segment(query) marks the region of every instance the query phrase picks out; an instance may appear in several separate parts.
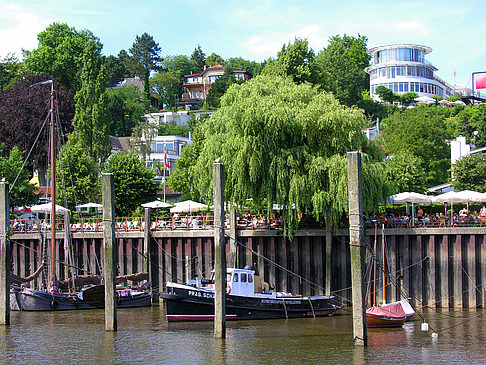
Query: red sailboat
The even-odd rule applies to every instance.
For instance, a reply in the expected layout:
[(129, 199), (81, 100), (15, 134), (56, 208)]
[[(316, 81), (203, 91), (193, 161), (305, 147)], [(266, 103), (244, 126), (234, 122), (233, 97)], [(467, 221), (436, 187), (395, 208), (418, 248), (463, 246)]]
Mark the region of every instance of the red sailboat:
[[(382, 266), (383, 278), (383, 304), (380, 308), (373, 303), (372, 307), (366, 310), (366, 321), (368, 327), (401, 327), (407, 318), (407, 315), (402, 306), (401, 302), (397, 302), (389, 304), (386, 304), (385, 282), (385, 259), (384, 261), (385, 253), (384, 226), (383, 224), (382, 233), (382, 252), (383, 262)], [(375, 231), (375, 253), (376, 251), (376, 229)], [(375, 283), (376, 281), (376, 259), (375, 261)], [(373, 298), (376, 297), (374, 293)]]

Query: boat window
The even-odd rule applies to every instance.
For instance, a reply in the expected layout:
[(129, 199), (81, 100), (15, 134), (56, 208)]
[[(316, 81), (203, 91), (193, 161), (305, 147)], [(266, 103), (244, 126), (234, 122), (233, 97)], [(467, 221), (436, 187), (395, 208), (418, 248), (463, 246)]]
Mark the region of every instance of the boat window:
[(226, 283), (231, 282), (231, 273), (227, 273), (226, 282), (228, 282)]
[(238, 273), (234, 273), (233, 276), (233, 282), (238, 282)]
[(240, 281), (242, 282), (246, 282), (247, 281), (246, 274), (247, 273), (241, 273), (241, 277)]
[(248, 274), (248, 282), (251, 283), (253, 282), (252, 275), (250, 274)]

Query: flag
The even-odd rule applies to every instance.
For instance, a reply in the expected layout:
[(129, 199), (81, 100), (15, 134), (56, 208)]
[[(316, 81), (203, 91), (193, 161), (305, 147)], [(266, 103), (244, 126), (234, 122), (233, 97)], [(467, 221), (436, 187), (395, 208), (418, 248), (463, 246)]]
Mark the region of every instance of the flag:
[(477, 74), (475, 77), (475, 88), (478, 89), (486, 89), (486, 73), (481, 73), (483, 74)]
[(168, 163), (167, 155), (166, 150), (164, 147), (164, 165), (165, 167), (170, 169), (170, 165)]
[(454, 77), (456, 77), (456, 71), (454, 71)]

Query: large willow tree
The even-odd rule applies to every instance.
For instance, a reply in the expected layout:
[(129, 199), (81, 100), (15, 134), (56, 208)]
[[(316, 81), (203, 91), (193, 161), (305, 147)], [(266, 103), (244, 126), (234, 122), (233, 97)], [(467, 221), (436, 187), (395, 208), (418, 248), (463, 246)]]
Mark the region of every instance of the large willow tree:
[(211, 196), (212, 182), (212, 164), (218, 157), (225, 165), (225, 198), (237, 204), (245, 205), (246, 199), (251, 198), (255, 201), (265, 203), (270, 212), (272, 204), (280, 204), (287, 208), (283, 210), (286, 234), (290, 236), (297, 226), (300, 213), (311, 214), (319, 221), (327, 221), (335, 225), (348, 208), (346, 152), (360, 150), (365, 153), (363, 171), (365, 208), (370, 209), (387, 194), (382, 180), (383, 170), (382, 163), (371, 163), (380, 157), (380, 151), (364, 137), (362, 130), (367, 123), (361, 110), (342, 106), (331, 94), (319, 91), (308, 84), (295, 85), (289, 78), (259, 76), (244, 84), (231, 87), (221, 100), (221, 109), (201, 126), (204, 137), (195, 168), (189, 170), (193, 175), (193, 180), (199, 187), (201, 195)]

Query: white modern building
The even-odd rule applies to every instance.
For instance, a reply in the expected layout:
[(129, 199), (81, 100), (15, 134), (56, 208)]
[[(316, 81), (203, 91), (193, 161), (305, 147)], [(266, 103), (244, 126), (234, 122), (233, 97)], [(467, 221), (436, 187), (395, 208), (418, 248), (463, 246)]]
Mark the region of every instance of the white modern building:
[(371, 65), (364, 70), (370, 75), (370, 91), (371, 95), (374, 99), (378, 98), (375, 91), (378, 86), (383, 86), (391, 90), (396, 93), (401, 94), (408, 92), (413, 92), (417, 93), (419, 97), (424, 96), (430, 97), (434, 95), (438, 95), (446, 98), (454, 93), (453, 87), (435, 75), (436, 68), (424, 57), (432, 51), (430, 47), (412, 44), (396, 44), (371, 48), (367, 52), (371, 57)]

